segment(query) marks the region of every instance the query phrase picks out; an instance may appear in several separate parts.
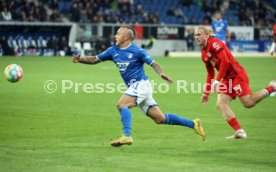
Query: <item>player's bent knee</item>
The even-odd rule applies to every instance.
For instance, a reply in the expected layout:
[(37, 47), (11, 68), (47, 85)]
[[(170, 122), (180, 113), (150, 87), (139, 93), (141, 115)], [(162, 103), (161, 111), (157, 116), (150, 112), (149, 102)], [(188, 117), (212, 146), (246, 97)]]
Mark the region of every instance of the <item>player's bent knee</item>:
[(247, 97), (243, 97), (240, 99), (242, 103), (245, 108), (250, 108), (254, 107), (257, 103), (251, 96), (245, 96)]
[(166, 119), (163, 118), (155, 118), (154, 121), (156, 124), (164, 124), (164, 120)]
[(163, 124), (165, 121), (165, 114), (161, 112), (161, 110), (156, 106), (149, 108), (147, 115), (157, 124)]
[(122, 107), (126, 107), (130, 109), (135, 106), (136, 106), (136, 104), (130, 103), (118, 103), (116, 106), (116, 107), (119, 111)]
[(243, 105), (244, 107), (249, 109), (250, 108), (254, 107), (255, 105), (255, 103), (243, 103)]
[(116, 107), (119, 111), (122, 107), (126, 107), (128, 106), (120, 103), (119, 102), (116, 106)]
[(118, 103), (117, 102), (116, 107), (118, 110), (121, 108), (121, 105)]

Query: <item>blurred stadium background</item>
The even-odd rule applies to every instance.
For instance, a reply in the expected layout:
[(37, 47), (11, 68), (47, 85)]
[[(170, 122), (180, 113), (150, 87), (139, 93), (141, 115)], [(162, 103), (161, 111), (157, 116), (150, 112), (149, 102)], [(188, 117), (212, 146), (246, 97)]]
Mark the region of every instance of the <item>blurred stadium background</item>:
[[(193, 41), (192, 34), (192, 29), (197, 25), (210, 25), (214, 11), (221, 11), (224, 19), (228, 21), (231, 34), (231, 42), (227, 43), (234, 52), (267, 52), (272, 40), (272, 26), (275, 22), (276, 14), (276, 1), (266, 0), (185, 0), (79, 0), (75, 1), (63, 0), (43, 0), (39, 1), (29, 0), (1, 0), (0, 5), (1, 14), (0, 19), (1, 55), (39, 55), (43, 56), (64, 55), (71, 55), (72, 51), (76, 49), (81, 50), (83, 54), (96, 54), (101, 52), (113, 44), (113, 37), (118, 25), (127, 24), (134, 26), (137, 33), (136, 42), (139, 45), (146, 44), (152, 37), (156, 39), (154, 46), (148, 51), (152, 56), (164, 56), (166, 52), (176, 52), (199, 51), (198, 47), (194, 45), (194, 42), (187, 44), (187, 41)], [(178, 56), (186, 55), (182, 54)]]

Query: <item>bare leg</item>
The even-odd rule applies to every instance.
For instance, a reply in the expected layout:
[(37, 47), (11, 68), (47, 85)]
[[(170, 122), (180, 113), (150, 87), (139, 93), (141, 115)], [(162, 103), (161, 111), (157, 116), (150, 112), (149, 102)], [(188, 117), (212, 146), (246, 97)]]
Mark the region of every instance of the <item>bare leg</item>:
[(156, 122), (154, 123), (161, 124), (178, 125), (185, 126), (194, 129), (194, 121), (185, 118), (175, 114), (168, 113), (164, 114), (159, 108), (158, 106), (153, 106), (155, 107), (150, 107), (150, 109), (148, 111), (148, 116), (154, 120)]
[(182, 117), (174, 114), (165, 114), (160, 110), (158, 106), (153, 106), (155, 107), (151, 107), (148, 111), (148, 116), (154, 120), (157, 124), (163, 124), (176, 125), (185, 126), (194, 129), (195, 133), (197, 133), (204, 142), (206, 135), (202, 126), (202, 124), (200, 120), (198, 119), (193, 120), (193, 121)]
[(155, 121), (156, 124), (163, 124), (165, 121), (165, 115), (160, 109), (158, 106), (153, 106), (155, 107), (151, 107), (148, 112), (148, 116)]
[(117, 110), (118, 108), (121, 117), (121, 121), (123, 126), (124, 136), (131, 136), (132, 120), (132, 114), (129, 108), (134, 107), (136, 104), (136, 99), (137, 98), (126, 95), (123, 95), (117, 105)]
[(233, 112), (229, 106), (232, 100), (232, 97), (228, 95), (224, 94), (218, 94), (217, 104), (217, 108), (222, 114), (222, 115), (227, 122), (233, 129), (236, 132), (231, 136), (226, 138), (236, 139), (245, 138), (247, 137), (246, 133), (241, 127), (241, 126)]
[(111, 145), (116, 147), (124, 145), (131, 145), (133, 141), (132, 136), (131, 138), (132, 120), (132, 114), (129, 108), (136, 106), (136, 99), (137, 98), (126, 95), (123, 95), (119, 101), (116, 106), (119, 111), (123, 128), (123, 136), (120, 138), (111, 142)]
[(232, 100), (232, 97), (225, 94), (218, 94), (217, 104), (217, 108), (219, 112), (220, 111), (224, 119), (227, 121), (232, 120), (230, 119), (235, 118), (235, 116), (233, 112), (230, 108), (229, 106)]
[(244, 106), (244, 107), (248, 108), (252, 108), (253, 107), (267, 97), (268, 95), (267, 91), (264, 89), (261, 90), (257, 92), (252, 95), (248, 95), (240, 97), (239, 98), (242, 103)]
[(136, 99), (137, 98), (126, 95), (122, 95), (122, 96), (116, 106), (119, 111), (121, 107), (126, 107), (131, 108), (135, 106), (136, 106)]

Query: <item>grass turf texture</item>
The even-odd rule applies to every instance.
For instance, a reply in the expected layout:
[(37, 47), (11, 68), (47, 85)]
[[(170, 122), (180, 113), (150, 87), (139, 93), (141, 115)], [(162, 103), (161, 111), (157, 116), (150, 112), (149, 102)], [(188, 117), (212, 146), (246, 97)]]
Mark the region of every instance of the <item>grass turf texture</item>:
[[(231, 135), (232, 131), (215, 108), (216, 96), (212, 95), (208, 106), (201, 106), (200, 101), (201, 94), (177, 94), (176, 84), (170, 86), (170, 91), (165, 94), (154, 94), (155, 98), (164, 112), (172, 112), (191, 119), (198, 117), (202, 119), (207, 135), (206, 141), (202, 142), (193, 130), (178, 126), (156, 125), (137, 108), (132, 109), (133, 115), (133, 129), (134, 145), (115, 148), (110, 146), (110, 141), (121, 136), (121, 125), (119, 115), (115, 107), (116, 103), (120, 97), (120, 93), (87, 94), (80, 88), (77, 95), (73, 89), (62, 95), (60, 86), (63, 79), (84, 83), (110, 82), (119, 83), (123, 82), (113, 62), (106, 62), (95, 66), (76, 64), (71, 63), (70, 58), (50, 58), (28, 57), (22, 58), (2, 57), (0, 61), (0, 68), (2, 72), (8, 64), (15, 63), (20, 64), (24, 71), (24, 75), (21, 81), (17, 83), (10, 83), (2, 77), (0, 83), (0, 171), (36, 171), (141, 171), (274, 171), (276, 167), (276, 138), (275, 121), (276, 110), (275, 105), (276, 97), (268, 98), (252, 109), (245, 109), (238, 100), (234, 101), (231, 106), (249, 135), (247, 140), (227, 140), (223, 137)], [(190, 82), (199, 82), (204, 83), (206, 74), (205, 67), (199, 58), (172, 59), (158, 58), (156, 60), (162, 65), (167, 74), (175, 80), (186, 80)], [(238, 60), (246, 69), (250, 78), (252, 92), (257, 91), (267, 85), (270, 80), (276, 77), (276, 60), (271, 58), (244, 58)], [(43, 85), (46, 80), (53, 80), (57, 82), (58, 88), (56, 93), (49, 94), (44, 91)], [(164, 83), (150, 67), (144, 67), (149, 77), (159, 83)]]

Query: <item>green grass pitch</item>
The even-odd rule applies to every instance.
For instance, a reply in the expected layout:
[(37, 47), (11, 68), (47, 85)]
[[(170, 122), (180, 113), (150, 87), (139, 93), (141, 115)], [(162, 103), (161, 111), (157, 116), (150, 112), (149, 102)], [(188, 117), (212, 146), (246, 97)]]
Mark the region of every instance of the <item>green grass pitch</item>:
[[(134, 145), (115, 148), (110, 146), (110, 141), (121, 136), (121, 125), (119, 115), (115, 106), (121, 95), (120, 93), (85, 93), (80, 85), (76, 94), (74, 89), (61, 93), (62, 80), (70, 80), (76, 83), (121, 83), (122, 81), (115, 65), (111, 62), (106, 62), (93, 66), (72, 63), (70, 58), (56, 58), (26, 57), (22, 58), (2, 57), (0, 61), (0, 69), (3, 73), (5, 66), (14, 63), (21, 65), (24, 71), (24, 75), (21, 81), (17, 83), (10, 83), (6, 81), (2, 72), (0, 79), (0, 172), (7, 172), (12, 171), (16, 172), (61, 171), (83, 172), (88, 171), (120, 172), (127, 171), (180, 171), (236, 171), (266, 171), (276, 171), (276, 97), (268, 98), (252, 109), (245, 109), (238, 100), (234, 101), (231, 106), (249, 136), (247, 140), (226, 140), (225, 137), (231, 135), (232, 131), (215, 108), (216, 96), (212, 95), (209, 104), (205, 106), (201, 105), (200, 100), (201, 94), (182, 93), (178, 94), (176, 88), (176, 83), (170, 86), (169, 92), (165, 94), (161, 93), (153, 94), (163, 112), (172, 112), (191, 119), (198, 117), (202, 119), (207, 135), (206, 141), (202, 142), (193, 130), (179, 126), (157, 125), (137, 108), (132, 109), (133, 115), (133, 131)], [(204, 83), (206, 75), (206, 70), (200, 58), (185, 58), (179, 59), (155, 58), (163, 66), (163, 70), (175, 80), (185, 80), (189, 83), (194, 82)], [(253, 92), (257, 91), (267, 85), (271, 79), (276, 78), (276, 60), (272, 58), (238, 58), (238, 60), (246, 69), (250, 78), (251, 88)], [(51, 94), (44, 92), (44, 83), (48, 80), (53, 80), (57, 82), (57, 91)], [(164, 83), (150, 67), (144, 67), (149, 77), (159, 83)]]

